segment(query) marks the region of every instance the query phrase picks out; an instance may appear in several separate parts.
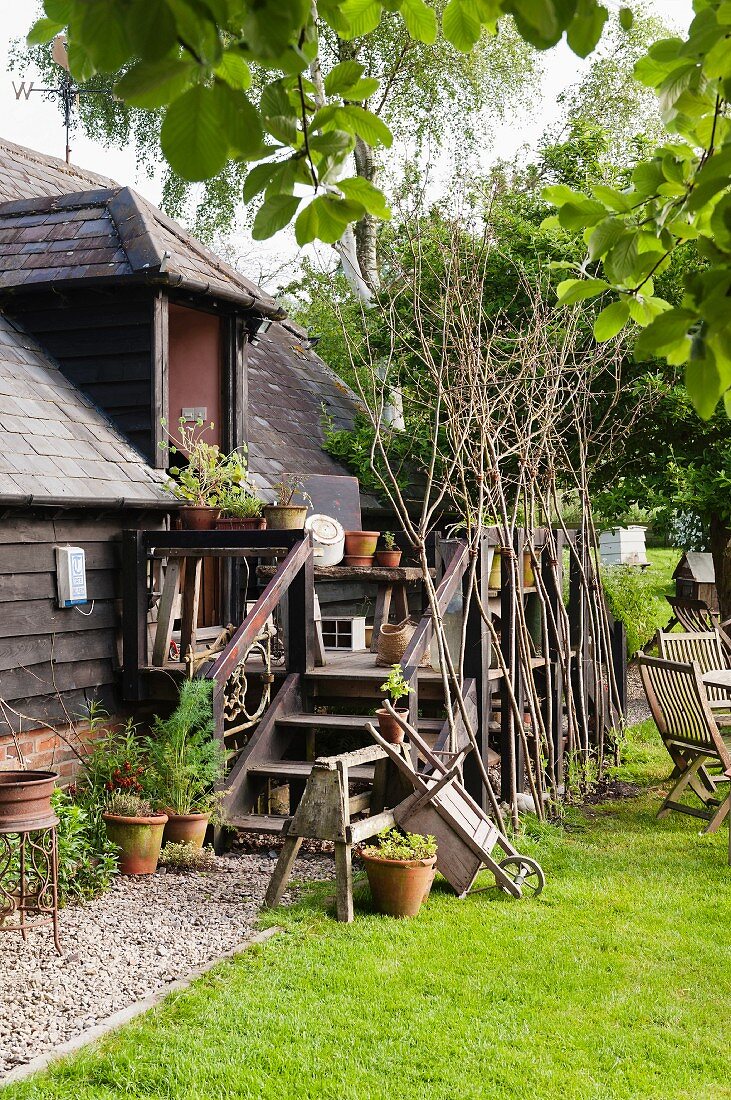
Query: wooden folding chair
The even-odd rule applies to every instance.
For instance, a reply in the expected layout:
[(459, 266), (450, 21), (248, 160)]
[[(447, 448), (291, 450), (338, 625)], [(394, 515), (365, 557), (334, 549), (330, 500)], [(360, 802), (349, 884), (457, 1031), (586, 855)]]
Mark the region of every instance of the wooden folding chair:
[[(671, 778), (675, 783), (658, 812), (659, 819), (674, 810), (709, 821), (706, 832), (715, 832), (729, 812), (731, 794), (719, 802), (717, 786), (729, 780), (724, 773), (731, 770), (731, 754), (720, 733), (710, 706), (698, 663), (694, 661), (686, 663), (640, 656), (638, 663), (651, 712), (674, 766)], [(677, 798), (687, 790), (691, 791), (701, 803), (701, 807), (680, 803)]]
[[(545, 883), (543, 871), (536, 861), (519, 853), (479, 805), (470, 796), (460, 781), (461, 768), (467, 749), (460, 751), (447, 766), (435, 755), (413, 727), (399, 718), (399, 722), (407, 734), (411, 745), (431, 768), (430, 773), (418, 771), (407, 746), (397, 746), (385, 741), (371, 723), (366, 724), (368, 731), (414, 788), (414, 793), (393, 809), (396, 824), (409, 831), (435, 836), (438, 845), (437, 868), (461, 899), (468, 894), (479, 872), (484, 868), (492, 872), (498, 886), (517, 899), (526, 894), (539, 894)], [(499, 863), (491, 856), (496, 844), (506, 855)]]
[[(714, 629), (681, 633), (668, 633), (659, 629), (657, 636), (657, 641), (660, 657), (670, 661), (682, 663), (696, 662), (702, 674), (710, 671), (728, 669), (728, 662), (719, 632)], [(705, 684), (709, 705), (715, 714), (717, 725), (731, 725), (731, 693), (723, 687)]]

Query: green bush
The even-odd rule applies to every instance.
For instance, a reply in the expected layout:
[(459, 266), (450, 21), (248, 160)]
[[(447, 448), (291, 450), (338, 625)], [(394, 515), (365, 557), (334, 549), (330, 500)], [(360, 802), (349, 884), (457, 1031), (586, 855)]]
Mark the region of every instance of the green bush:
[(59, 899), (62, 904), (87, 899), (103, 892), (108, 889), (117, 870), (116, 846), (110, 843), (105, 832), (99, 833), (94, 816), (61, 789), (57, 789), (52, 795), (52, 804), (59, 821), (57, 829), (58, 845), (58, 871)]
[(601, 571), (601, 579), (611, 613), (615, 619), (623, 622), (626, 630), (628, 656), (632, 656), (652, 639), (657, 627), (657, 601), (651, 579), (641, 568), (630, 566), (621, 565), (617, 566), (602, 566)]

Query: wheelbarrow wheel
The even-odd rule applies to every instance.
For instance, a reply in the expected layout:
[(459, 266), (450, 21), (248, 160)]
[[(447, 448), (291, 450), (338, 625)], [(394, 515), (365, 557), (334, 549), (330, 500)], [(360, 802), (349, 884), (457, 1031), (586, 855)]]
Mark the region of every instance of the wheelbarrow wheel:
[(522, 895), (531, 895), (536, 896), (541, 893), (545, 885), (545, 877), (541, 867), (538, 862), (529, 857), (517, 855), (507, 857), (501, 861), (499, 865), (501, 869), (513, 882), (519, 889)]

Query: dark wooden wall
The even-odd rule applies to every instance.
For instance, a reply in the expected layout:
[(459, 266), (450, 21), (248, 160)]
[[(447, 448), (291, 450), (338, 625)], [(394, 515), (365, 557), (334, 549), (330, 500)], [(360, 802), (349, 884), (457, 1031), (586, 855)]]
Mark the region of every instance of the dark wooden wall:
[(154, 392), (152, 373), (153, 349), (154, 290), (149, 287), (119, 287), (110, 289), (82, 288), (59, 291), (47, 290), (11, 295), (4, 304), (6, 311), (17, 318), (59, 362), (65, 375), (100, 407), (149, 461), (156, 462)]
[[(7, 507), (0, 517), (0, 698), (36, 720), (64, 723), (80, 714), (95, 695), (112, 711), (119, 699), (116, 689), (121, 618), (121, 532), (125, 527), (157, 526), (154, 512), (142, 519), (138, 513), (111, 512), (99, 515), (90, 510), (76, 513), (30, 512)], [(56, 602), (55, 544), (81, 545), (86, 551), (87, 585), (90, 603), (80, 608), (59, 609)], [(0, 712), (0, 741), (10, 733)], [(20, 720), (6, 710), (5, 715), (18, 728)], [(21, 726), (26, 731), (31, 723), (24, 721)]]

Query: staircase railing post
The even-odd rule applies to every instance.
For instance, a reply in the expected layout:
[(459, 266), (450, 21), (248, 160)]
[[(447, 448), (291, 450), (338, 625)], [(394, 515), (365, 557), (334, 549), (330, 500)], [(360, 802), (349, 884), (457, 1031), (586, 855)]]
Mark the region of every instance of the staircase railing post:
[(128, 701), (137, 701), (141, 700), (140, 667), (147, 663), (147, 618), (148, 604), (147, 581), (147, 558), (143, 532), (136, 530), (125, 530), (122, 539), (123, 640), (123, 672), (122, 676), (123, 698)]
[(315, 663), (314, 581), (314, 559), (312, 546), (308, 534), (304, 536), (309, 541), (309, 552), (302, 566), (294, 577), (288, 590), (287, 601), (286, 665), (288, 672), (304, 674), (312, 669)]

